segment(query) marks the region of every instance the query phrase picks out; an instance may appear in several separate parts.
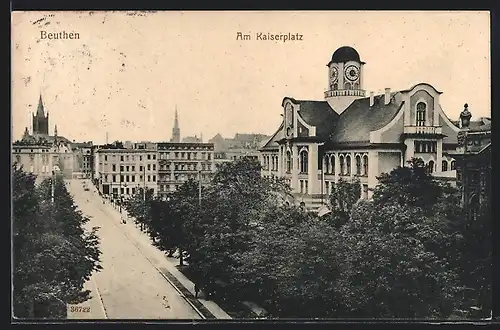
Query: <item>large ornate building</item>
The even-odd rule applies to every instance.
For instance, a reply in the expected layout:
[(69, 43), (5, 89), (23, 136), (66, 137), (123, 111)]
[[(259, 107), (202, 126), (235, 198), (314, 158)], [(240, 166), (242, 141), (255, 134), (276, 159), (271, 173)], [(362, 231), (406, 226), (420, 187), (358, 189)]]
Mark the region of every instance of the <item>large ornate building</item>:
[(58, 135), (57, 125), (54, 126), (54, 135), (49, 135), (49, 114), (45, 115), (45, 111), (41, 95), (40, 96), (36, 114), (32, 116), (33, 124), (33, 130), (31, 134), (26, 126), (22, 139), (14, 142), (12, 147), (13, 161), (18, 167), (22, 167), (25, 171), (30, 172), (36, 175), (41, 179), (52, 175), (53, 170), (61, 171), (65, 178), (72, 178), (74, 170), (74, 155), (71, 141), (62, 136)]
[(419, 83), (405, 90), (391, 91), (388, 87), (382, 95), (376, 95), (372, 92), (366, 98), (363, 79), (366, 64), (361, 60), (357, 51), (351, 47), (345, 46), (336, 50), (327, 65), (327, 89), (324, 93), (324, 101), (302, 100), (291, 97), (284, 97), (282, 104), (283, 120), (278, 129), (260, 150), (263, 167), (263, 175), (284, 177), (290, 184), (296, 202), (303, 203), (311, 209), (317, 209), (322, 205), (334, 184), (340, 179), (351, 180), (358, 177), (362, 186), (362, 198), (371, 198), (372, 190), (378, 183), (377, 177), (381, 174), (403, 165), (414, 156), (424, 160), (430, 172), (454, 169), (455, 162), (450, 153), (456, 148), (458, 128), (446, 115), (440, 105), (439, 98), (442, 93), (428, 83)]

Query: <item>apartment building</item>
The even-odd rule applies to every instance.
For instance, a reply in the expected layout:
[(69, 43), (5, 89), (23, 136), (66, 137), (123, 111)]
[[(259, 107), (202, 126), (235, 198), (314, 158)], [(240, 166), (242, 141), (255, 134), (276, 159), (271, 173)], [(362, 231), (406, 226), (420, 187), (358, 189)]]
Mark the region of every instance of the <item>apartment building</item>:
[(157, 193), (157, 183), (158, 173), (157, 154), (154, 144), (150, 144), (147, 148), (101, 148), (95, 151), (95, 175), (98, 182), (99, 191), (104, 195), (111, 196), (118, 199), (125, 199), (134, 194), (138, 188), (153, 189), (155, 196)]
[(175, 191), (179, 185), (190, 179), (200, 180), (203, 185), (209, 182), (212, 174), (215, 170), (214, 155), (214, 147), (213, 143), (185, 143), (163, 142), (157, 144), (158, 160), (158, 196), (165, 196), (169, 193)]

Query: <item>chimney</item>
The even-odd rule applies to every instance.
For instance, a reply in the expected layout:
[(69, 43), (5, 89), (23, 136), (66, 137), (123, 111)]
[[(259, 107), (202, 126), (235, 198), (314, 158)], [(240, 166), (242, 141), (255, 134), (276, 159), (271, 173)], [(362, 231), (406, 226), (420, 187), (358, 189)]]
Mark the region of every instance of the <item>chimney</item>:
[(385, 88), (385, 97), (384, 101), (385, 100), (384, 104), (386, 105), (390, 103), (390, 88)]
[(370, 93), (370, 107), (374, 105), (374, 93), (372, 90)]

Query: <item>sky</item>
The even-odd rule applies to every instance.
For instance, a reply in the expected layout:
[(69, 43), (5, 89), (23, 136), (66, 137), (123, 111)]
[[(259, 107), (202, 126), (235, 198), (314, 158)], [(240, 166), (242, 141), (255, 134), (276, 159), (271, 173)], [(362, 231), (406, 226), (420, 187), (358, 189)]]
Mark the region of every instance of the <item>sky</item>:
[[(326, 65), (337, 48), (347, 45), (356, 49), (365, 65), (363, 70), (363, 89), (381, 94), (386, 86), (393, 91), (406, 89), (420, 82), (427, 82), (443, 93), (440, 97), (441, 106), (450, 119), (456, 120), (467, 102), (474, 118), (491, 117), (490, 28), (489, 12), (381, 12), (308, 11), (300, 12), (16, 12), (12, 13), (12, 134), (14, 140), (20, 138), (26, 126), (31, 130), (31, 112), (35, 113), (40, 93), (50, 117), (49, 133), (53, 135), (54, 125), (58, 126), (58, 133), (72, 140), (100, 143), (117, 140), (144, 141), (170, 141), (175, 109), (178, 108), (181, 137), (203, 134), (204, 142), (218, 133), (225, 137), (231, 137), (236, 133), (254, 133), (273, 134), (281, 122), (281, 102), (286, 95), (297, 99), (324, 100), (328, 74)], [(300, 41), (273, 41), (255, 40), (258, 32), (266, 33), (303, 35)], [(79, 33), (79, 39), (41, 40), (41, 32), (54, 33), (63, 32)], [(253, 40), (237, 40), (237, 32), (250, 35)]]

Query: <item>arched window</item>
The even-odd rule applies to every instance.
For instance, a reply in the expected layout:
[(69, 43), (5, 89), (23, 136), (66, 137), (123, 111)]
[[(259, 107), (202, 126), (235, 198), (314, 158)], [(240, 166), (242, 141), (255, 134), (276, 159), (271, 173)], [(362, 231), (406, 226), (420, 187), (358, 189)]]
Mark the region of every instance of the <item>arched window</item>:
[(351, 158), (348, 154), (346, 157), (346, 173), (347, 175), (351, 175)]
[(345, 174), (345, 170), (344, 157), (342, 156), (341, 155), (339, 159), (340, 165), (340, 175), (344, 175)]
[(333, 86), (333, 90), (337, 90), (338, 88), (338, 83), (334, 83)]
[(288, 173), (290, 173), (292, 169), (292, 160), (291, 153), (292, 152), (288, 151), (286, 153), (286, 169)]
[(456, 170), (456, 161), (454, 160), (452, 160), (450, 166), (450, 170)]
[(346, 90), (350, 90), (351, 88), (351, 84), (348, 82), (347, 81), (344, 85), (344, 89)]
[(333, 154), (330, 159), (331, 169), (331, 173), (334, 174), (335, 174), (335, 157)]
[(358, 83), (354, 83), (353, 85), (353, 89), (355, 89), (355, 90), (359, 88), (359, 84)]
[(426, 104), (422, 102), (418, 102), (416, 106), (416, 126), (425, 126), (426, 116)]
[(444, 172), (448, 170), (448, 162), (445, 160), (443, 160), (442, 163), (442, 171)]
[(430, 160), (432, 161), (429, 161), (428, 166), (428, 173), (433, 173), (434, 167), (434, 161)]
[(369, 156), (365, 155), (363, 157), (363, 175), (367, 176), (368, 174), (368, 157)]
[(304, 150), (300, 152), (300, 172), (303, 173), (307, 173), (308, 171), (308, 152)]
[(330, 160), (328, 155), (325, 155), (324, 158), (324, 173), (329, 173), (330, 171)]
[(356, 173), (357, 175), (361, 175), (361, 158), (358, 154), (356, 157)]

